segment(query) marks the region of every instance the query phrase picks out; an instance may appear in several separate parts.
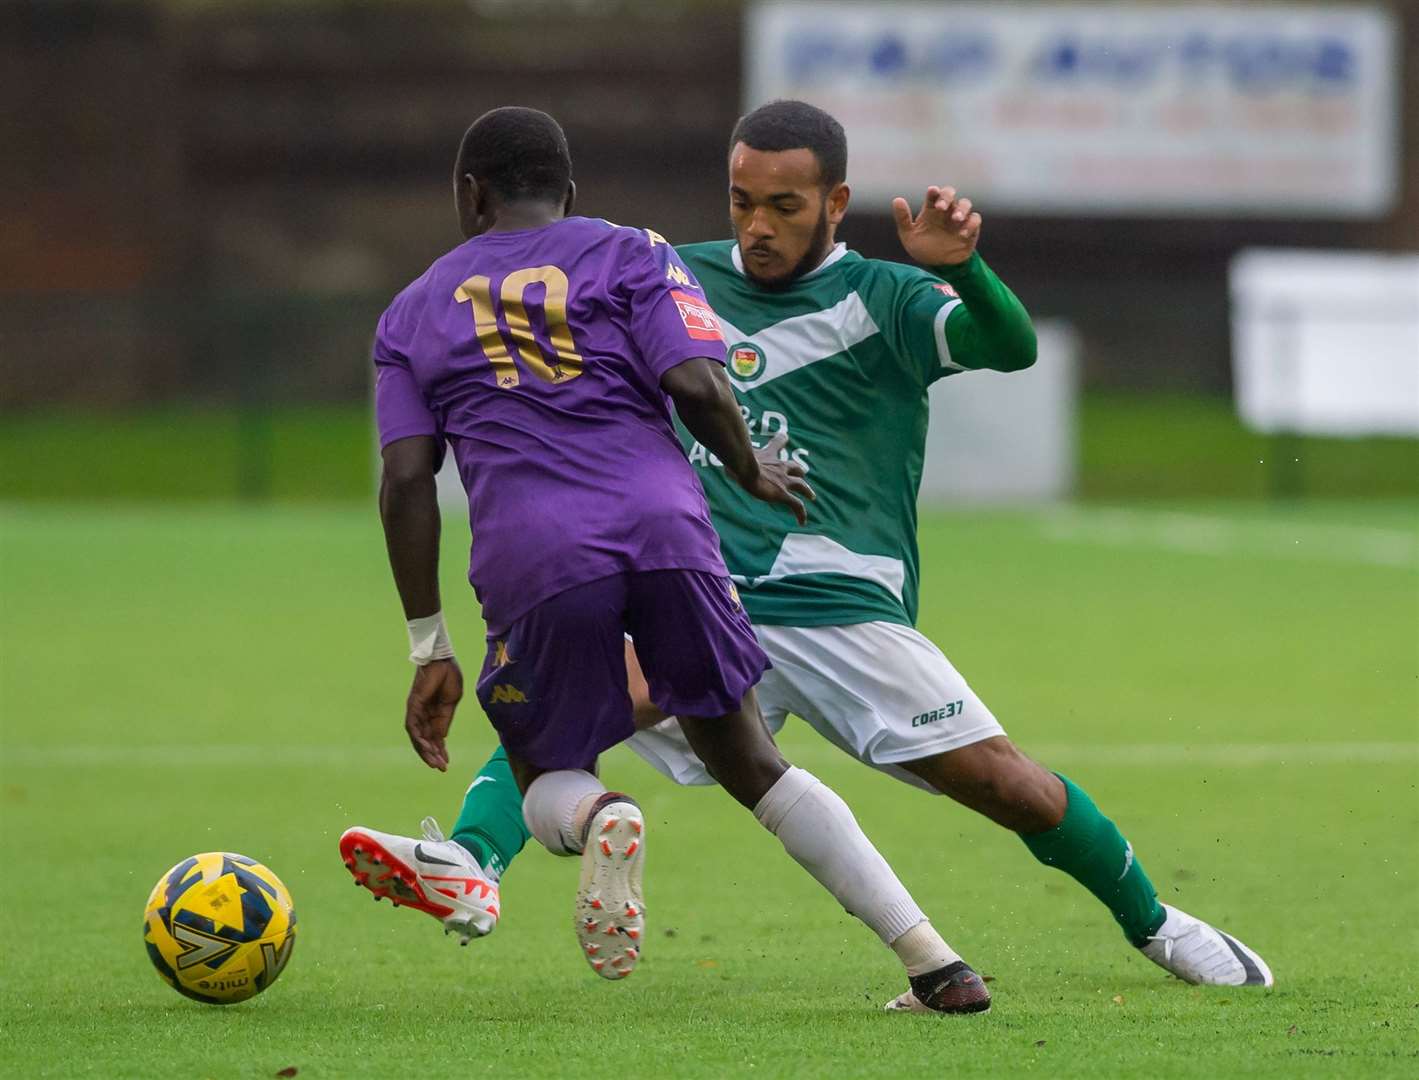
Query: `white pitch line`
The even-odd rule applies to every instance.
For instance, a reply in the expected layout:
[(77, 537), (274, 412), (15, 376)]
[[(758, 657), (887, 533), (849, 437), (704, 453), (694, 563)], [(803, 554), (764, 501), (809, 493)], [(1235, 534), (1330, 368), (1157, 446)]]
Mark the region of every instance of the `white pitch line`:
[[(1419, 766), (1419, 742), (1151, 744), (1091, 744), (1081, 745), (1053, 742), (1031, 743), (1021, 743), (1021, 750), (1046, 765), (1091, 766), (1246, 768), (1359, 764)], [(795, 765), (821, 767), (851, 758), (825, 740), (804, 745), (797, 740), (784, 753)]]
[(1075, 746), (1064, 744), (1042, 744), (1026, 748), (1029, 753), (1045, 761), (1071, 761), (1099, 765), (1201, 765), (1221, 767), (1249, 767), (1287, 765), (1372, 764), (1419, 764), (1419, 743), (1389, 742), (1344, 742), (1340, 743), (1277, 743), (1196, 745), (1154, 744)]
[(413, 750), (407, 747), (371, 747), (263, 746), (258, 744), (110, 746), (88, 744), (48, 747), (0, 746), (0, 772), (10, 774), (14, 769), (58, 767), (117, 767), (200, 768), (229, 766), (366, 768), (420, 762)]
[(1128, 548), (1148, 548), (1209, 555), (1242, 555), (1335, 562), (1407, 569), (1419, 569), (1419, 527), (1414, 530), (1352, 525), (1257, 520), (1168, 511), (1072, 508), (1049, 512), (1038, 519), (1041, 533), (1047, 540)]
[[(279, 750), (259, 745), (197, 746), (125, 746), (79, 745), (51, 747), (7, 746), (0, 750), (0, 772), (9, 781), (25, 769), (72, 768), (206, 768), (220, 765), (305, 768), (358, 769), (396, 766), (421, 767), (412, 749), (395, 747), (333, 748), (287, 746)], [(1026, 744), (1024, 750), (1047, 764), (1064, 762), (1108, 766), (1172, 767), (1176, 766), (1245, 767), (1356, 764), (1419, 764), (1419, 742), (1362, 742), (1173, 744), (1169, 743), (1080, 745), (1061, 743)], [(826, 742), (793, 746), (789, 754), (796, 762), (809, 761), (818, 764), (847, 760), (847, 756)], [(469, 770), (482, 764), (482, 751), (459, 753)]]

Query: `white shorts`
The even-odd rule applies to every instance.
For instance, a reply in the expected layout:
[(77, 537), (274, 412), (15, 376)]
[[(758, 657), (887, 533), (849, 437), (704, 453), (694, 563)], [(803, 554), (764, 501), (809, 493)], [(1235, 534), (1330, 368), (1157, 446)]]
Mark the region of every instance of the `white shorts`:
[[(809, 627), (758, 625), (753, 628), (773, 665), (757, 687), (758, 701), (770, 731), (777, 734), (790, 713), (801, 717), (829, 741), (858, 760), (929, 791), (929, 785), (895, 763), (916, 760), (1005, 734), (999, 723), (937, 646), (913, 628), (885, 621), (849, 625)], [(633, 736), (628, 744), (654, 767), (680, 784), (710, 784), (714, 782), (689, 745), (674, 717)]]

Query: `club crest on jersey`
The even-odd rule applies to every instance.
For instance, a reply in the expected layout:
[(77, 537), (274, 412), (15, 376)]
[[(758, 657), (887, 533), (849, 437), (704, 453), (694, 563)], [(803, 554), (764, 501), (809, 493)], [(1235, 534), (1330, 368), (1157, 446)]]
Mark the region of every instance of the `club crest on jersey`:
[(671, 289), (670, 296), (675, 300), (680, 315), (690, 337), (700, 340), (722, 341), (722, 334), (717, 317), (703, 298), (696, 297), (676, 289)]
[(765, 364), (765, 354), (758, 346), (750, 342), (739, 342), (729, 348), (729, 368), (734, 377), (742, 381), (751, 381), (759, 377), (763, 372)]

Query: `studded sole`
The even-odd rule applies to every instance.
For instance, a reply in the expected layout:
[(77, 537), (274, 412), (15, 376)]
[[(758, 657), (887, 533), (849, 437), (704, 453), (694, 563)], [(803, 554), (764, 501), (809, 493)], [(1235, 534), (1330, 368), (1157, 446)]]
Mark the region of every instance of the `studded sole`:
[(584, 957), (595, 972), (607, 980), (618, 980), (630, 975), (639, 962), (644, 934), (644, 904), (642, 896), (642, 873), (644, 849), (644, 821), (640, 809), (631, 802), (613, 802), (601, 809), (590, 823), (575, 908), (574, 927)]
[[(461, 945), (467, 945), (470, 939), (488, 934), (496, 925), (497, 913), (495, 905), (487, 905), (487, 915), (477, 914), (470, 915), (447, 903), (428, 889), (413, 868), (392, 853), (379, 838), (357, 827), (346, 831), (340, 839), (339, 846), (342, 860), (357, 884), (371, 892), (377, 901), (388, 898), (395, 907), (410, 907), (442, 921), (446, 934), (457, 933)], [(452, 878), (451, 883), (462, 879)]]
[(342, 836), (339, 844), (342, 859), (357, 883), (370, 891), (378, 901), (387, 898), (397, 906), (406, 906), (441, 919), (455, 913), (452, 907), (432, 901), (420, 886), (417, 875), (413, 869), (393, 855), (375, 838), (359, 830), (351, 829)]

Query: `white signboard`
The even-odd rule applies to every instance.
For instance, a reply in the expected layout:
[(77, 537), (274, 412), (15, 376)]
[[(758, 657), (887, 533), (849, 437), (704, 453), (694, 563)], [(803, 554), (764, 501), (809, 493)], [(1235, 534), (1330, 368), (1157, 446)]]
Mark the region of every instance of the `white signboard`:
[(1248, 426), (1264, 432), (1333, 435), (1419, 435), (1419, 255), (1253, 249), (1236, 256), (1231, 267), (1233, 359), (1238, 410)]
[(746, 30), (746, 108), (777, 98), (800, 98), (821, 106), (842, 121), (849, 139), (849, 179), (862, 203), (882, 204), (900, 193), (916, 199), (929, 183), (951, 183), (989, 208), (1056, 214), (1203, 214), (1380, 216), (1392, 207), (1396, 195), (1398, 26), (1385, 10), (1361, 6), (1217, 5), (1194, 4), (848, 3), (764, 2), (751, 11)]
[(1073, 494), (1077, 468), (1077, 391), (1079, 376), (1077, 340), (1069, 325), (1055, 321), (1037, 322), (1038, 358), (1034, 366), (1021, 372), (963, 372), (937, 381), (930, 390), (930, 416), (920, 497), (922, 504), (940, 507), (974, 503), (1022, 503), (1065, 499)]

